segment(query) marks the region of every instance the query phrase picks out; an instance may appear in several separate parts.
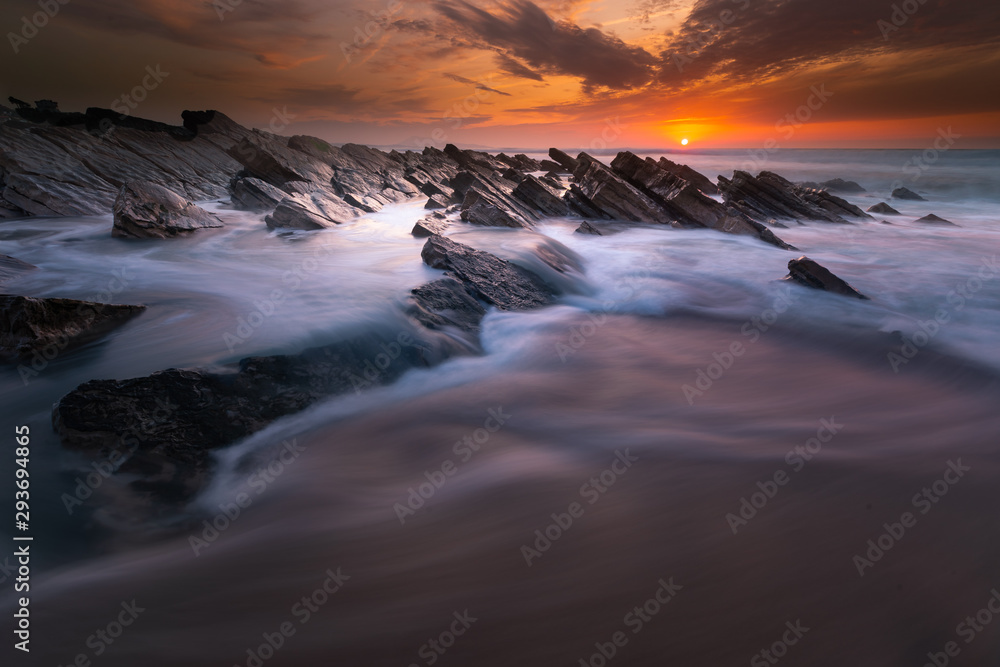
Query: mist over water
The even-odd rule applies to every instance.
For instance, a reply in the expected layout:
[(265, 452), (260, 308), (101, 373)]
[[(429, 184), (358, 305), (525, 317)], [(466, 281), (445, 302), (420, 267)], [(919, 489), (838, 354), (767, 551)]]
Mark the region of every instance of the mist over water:
[[(13, 221), (0, 225), (2, 251), (41, 268), (4, 286), (11, 293), (147, 304), (148, 311), (98, 344), (58, 357), (25, 384), (14, 367), (0, 374), (8, 424), (31, 424), (33, 488), (50, 490), (39, 502), (32, 604), (39, 664), (69, 664), (131, 599), (145, 610), (93, 664), (120, 665), (245, 665), (283, 622), (295, 630), (263, 665), (425, 665), (428, 647), (465, 611), (476, 620), (435, 661), (441, 665), (580, 665), (621, 631), (627, 639), (607, 664), (745, 665), (797, 621), (809, 628), (781, 662), (799, 665), (920, 665), (952, 639), (961, 645), (961, 664), (993, 665), (1000, 650), (1000, 618), (966, 643), (955, 626), (984, 606), (1000, 580), (1000, 543), (991, 516), (1000, 505), (998, 478), (1000, 273), (990, 273), (1000, 249), (1000, 152), (949, 151), (915, 181), (902, 169), (919, 151), (781, 151), (759, 166), (794, 180), (855, 179), (869, 192), (845, 197), (863, 208), (886, 200), (902, 214), (851, 225), (809, 223), (775, 231), (800, 251), (785, 252), (752, 239), (703, 231), (640, 227), (600, 238), (575, 234), (575, 220), (552, 220), (531, 231), (452, 226), (452, 238), (543, 272), (533, 249), (558, 243), (578, 255), (583, 271), (543, 274), (566, 292), (557, 306), (529, 313), (490, 313), (483, 324), (483, 356), (455, 358), (433, 369), (412, 371), (392, 386), (326, 400), (218, 453), (214, 481), (181, 515), (154, 525), (135, 524), (106, 501), (116, 495), (112, 483), (69, 516), (59, 495), (72, 490), (87, 461), (61, 449), (48, 423), (52, 403), (86, 379), (136, 377), (169, 367), (211, 366), (258, 354), (293, 352), (377, 324), (393, 326), (408, 291), (441, 275), (419, 259), (423, 241), (409, 235), (424, 202), (400, 205), (324, 232), (272, 234), (259, 216), (211, 204), (227, 228), (177, 240), (150, 242), (111, 239), (109, 218)], [(806, 254), (872, 298), (864, 303), (784, 283), (788, 260)], [(668, 154), (711, 177), (742, 167), (746, 152)], [(860, 574), (856, 559), (907, 511), (916, 522)], [(196, 550), (191, 542), (243, 492), (253, 501), (216, 538)], [(339, 567), (349, 578), (304, 620), (298, 602), (315, 593)], [(910, 360), (893, 365), (888, 355), (925, 332), (937, 315), (945, 319)], [(969, 469), (934, 500), (913, 501), (959, 461)], [(888, 200), (895, 182), (925, 195), (927, 202)], [(681, 587), (668, 603), (647, 606), (663, 580)], [(743, 500), (773, 488), (764, 505), (740, 515)], [(912, 221), (933, 212), (957, 226), (926, 226)], [(265, 314), (245, 338), (238, 329), (255, 311)], [(658, 610), (637, 626), (634, 607)]]

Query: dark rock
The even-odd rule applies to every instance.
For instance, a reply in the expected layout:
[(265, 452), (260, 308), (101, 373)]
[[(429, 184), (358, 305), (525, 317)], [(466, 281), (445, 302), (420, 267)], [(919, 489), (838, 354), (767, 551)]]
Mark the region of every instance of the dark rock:
[(424, 326), (433, 330), (439, 330), (449, 327), (454, 327), (462, 331), (478, 333), (481, 320), (486, 315), (486, 310), (461, 282), (451, 277), (445, 277), (412, 290), (412, 302), (408, 313)]
[(266, 182), (252, 177), (234, 177), (230, 186), (231, 201), (234, 207), (240, 210), (253, 211), (272, 211), (287, 196), (285, 192)]
[(446, 217), (443, 213), (438, 212), (423, 218), (416, 223), (412, 231), (412, 235), (418, 237), (427, 237), (439, 234), (446, 230), (450, 225)]
[(934, 214), (930, 214), (925, 216), (914, 221), (918, 223), (933, 224), (947, 225), (958, 226), (952, 222), (942, 218)]
[(216, 217), (163, 186), (147, 181), (133, 181), (122, 186), (114, 205), (114, 224), (111, 236), (129, 238), (169, 238), (190, 233), (199, 229), (224, 227), (222, 222)]
[(575, 233), (594, 235), (601, 236), (604, 234), (590, 222), (585, 221), (576, 228)]
[(899, 212), (884, 202), (880, 202), (880, 203), (873, 205), (867, 209), (868, 212), (873, 213), (883, 214), (890, 215), (899, 215)]
[(705, 176), (686, 165), (675, 163), (662, 156), (657, 164), (664, 170), (669, 172), (689, 182), (706, 195), (715, 195), (719, 194), (718, 186)]
[(501, 310), (526, 310), (550, 304), (554, 301), (555, 293), (537, 274), (491, 254), (468, 247), (443, 236), (432, 236), (426, 241), (421, 254), (424, 262), (433, 268), (445, 270), (464, 284), (472, 295)]
[(434, 195), (429, 197), (424, 209), (445, 209), (450, 205), (449, 201), (441, 195)]
[(788, 264), (789, 274), (783, 279), (796, 282), (804, 286), (864, 300), (868, 300), (868, 298), (856, 290), (843, 280), (813, 260), (804, 256), (797, 259), (790, 260)]
[(328, 217), (307, 199), (301, 198), (286, 197), (264, 221), (269, 229), (284, 229), (315, 230), (333, 227), (345, 221)]
[(37, 266), (31, 264), (6, 255), (0, 255), (0, 283), (5, 282), (21, 275), (37, 269)]
[(559, 165), (568, 173), (575, 173), (578, 167), (577, 161), (564, 152), (556, 148), (549, 148), (549, 155), (552, 160)]
[(496, 159), (502, 163), (508, 165), (512, 168), (520, 172), (532, 172), (542, 170), (539, 162), (523, 154), (517, 154), (512, 157), (502, 153), (496, 154)]
[(26, 360), (48, 348), (59, 350), (73, 349), (104, 336), (145, 310), (145, 306), (129, 305), (115, 305), (59, 298), (37, 298), (8, 295), (0, 295), (0, 356), (6, 360)]
[(569, 214), (569, 207), (556, 191), (537, 178), (531, 175), (525, 175), (513, 192), (514, 196), (539, 213), (548, 216), (564, 216)]
[(581, 153), (574, 176), (574, 180), (589, 203), (600, 210), (608, 219), (653, 223), (671, 223), (670, 214), (648, 196), (613, 172), (610, 168), (585, 153)]
[(892, 191), (891, 198), (916, 201), (928, 201), (924, 198), (906, 187), (900, 187)]
[(842, 199), (823, 190), (816, 190), (797, 186), (773, 172), (763, 171), (756, 178), (746, 172), (737, 170), (731, 180), (719, 176), (719, 188), (725, 202), (757, 221), (765, 221), (771, 218), (780, 219), (811, 220), (844, 224), (848, 222), (843, 216), (865, 219), (871, 218), (859, 208)]
[(540, 170), (552, 173), (559, 174), (572, 173), (560, 164), (551, 160), (543, 159), (539, 164)]
[(844, 180), (839, 177), (819, 183), (820, 188), (825, 189), (831, 192), (839, 192), (847, 194), (856, 194), (866, 192), (865, 188), (856, 182)]
[(525, 174), (513, 168), (506, 170), (502, 175), (503, 178), (510, 181), (514, 183), (519, 183), (525, 178)]

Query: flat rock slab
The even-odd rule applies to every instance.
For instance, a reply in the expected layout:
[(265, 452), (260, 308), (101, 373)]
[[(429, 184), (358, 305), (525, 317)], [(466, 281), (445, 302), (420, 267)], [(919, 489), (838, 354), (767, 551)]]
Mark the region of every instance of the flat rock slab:
[(51, 358), (50, 350), (54, 350), (56, 354), (100, 338), (145, 310), (145, 305), (115, 305), (60, 298), (38, 298), (0, 294), (0, 357), (8, 361), (26, 361), (41, 353), (47, 359)]
[(111, 236), (129, 238), (170, 238), (190, 233), (202, 228), (219, 228), (224, 226), (219, 219), (166, 187), (149, 181), (132, 181), (122, 186), (114, 203), (114, 225)]

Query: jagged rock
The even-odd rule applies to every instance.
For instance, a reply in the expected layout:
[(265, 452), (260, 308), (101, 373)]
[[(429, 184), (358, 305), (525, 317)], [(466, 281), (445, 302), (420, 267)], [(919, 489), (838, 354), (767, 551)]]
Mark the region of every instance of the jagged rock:
[(448, 347), (415, 338), (411, 333), (387, 334), (372, 332), (329, 345), (308, 349), (298, 354), (247, 358), (222, 372), (171, 369), (140, 378), (124, 380), (96, 380), (84, 383), (63, 397), (53, 409), (53, 425), (64, 446), (97, 454), (116, 450), (127, 459), (118, 470), (142, 477), (131, 485), (137, 490), (152, 492), (161, 500), (186, 501), (200, 488), (212, 466), (211, 451), (256, 432), (279, 417), (302, 410), (323, 397), (390, 383), (411, 368), (439, 363), (450, 352)]
[(445, 277), (412, 290), (412, 301), (408, 312), (425, 327), (434, 330), (439, 330), (448, 327), (454, 327), (462, 331), (474, 333), (479, 331), (480, 322), (486, 313), (485, 309), (461, 282), (451, 277)]
[(569, 212), (569, 207), (556, 191), (537, 178), (531, 175), (525, 175), (512, 194), (537, 212), (547, 216), (566, 216)]
[(594, 235), (601, 236), (604, 234), (590, 222), (585, 221), (576, 228), (575, 233)]
[(522, 228), (528, 228), (538, 217), (535, 211), (514, 195), (515, 184), (497, 175), (483, 170), (477, 172), (461, 171), (449, 182), (457, 196), (462, 196), (461, 217), (464, 221), (477, 225)]
[(662, 156), (657, 164), (664, 170), (669, 172), (689, 182), (706, 195), (715, 195), (719, 194), (718, 186), (705, 176), (686, 165), (675, 163)]
[(663, 208), (637, 188), (621, 178), (605, 165), (585, 153), (581, 153), (574, 176), (577, 185), (588, 203), (599, 210), (610, 219), (652, 223), (667, 223), (671, 221), (670, 216)]
[(572, 173), (560, 164), (551, 160), (543, 159), (539, 164), (540, 170), (548, 172), (550, 174), (559, 174)]
[(0, 357), (8, 361), (29, 359), (47, 349), (59, 351), (76, 348), (105, 335), (145, 310), (145, 305), (115, 305), (59, 298), (37, 298), (8, 295), (0, 295)]
[(918, 201), (928, 201), (924, 198), (906, 187), (895, 188), (892, 192), (891, 198)]
[(231, 202), (235, 208), (248, 211), (271, 211), (287, 196), (285, 192), (266, 182), (252, 177), (234, 177), (230, 184)]
[(564, 152), (554, 147), (549, 149), (549, 155), (552, 160), (568, 173), (575, 173), (578, 167), (577, 161)]
[(412, 231), (412, 235), (418, 237), (427, 237), (439, 234), (446, 230), (450, 225), (446, 215), (440, 212), (435, 212), (423, 218), (416, 223)]
[(374, 197), (369, 197), (362, 195), (357, 195), (353, 193), (349, 193), (343, 196), (344, 203), (368, 213), (373, 213), (383, 209), (383, 203)]
[(224, 227), (222, 222), (216, 217), (163, 186), (147, 181), (133, 181), (122, 186), (114, 205), (114, 224), (111, 236), (129, 238), (169, 238), (190, 233), (199, 229)]
[(434, 195), (429, 197), (424, 209), (445, 209), (450, 205), (449, 201), (441, 195)]
[(958, 226), (952, 222), (942, 218), (934, 214), (930, 214), (925, 216), (914, 221), (918, 223), (933, 224), (947, 225)]
[(470, 293), (479, 299), (502, 310), (526, 310), (550, 304), (554, 301), (555, 291), (535, 273), (493, 255), (458, 243), (448, 238), (436, 235), (429, 238), (423, 247), (421, 255), (425, 263), (433, 268), (444, 270), (463, 283)]
[(868, 297), (860, 293), (846, 282), (810, 258), (803, 256), (796, 259), (790, 260), (788, 264), (789, 274), (783, 280), (789, 280), (810, 288), (831, 292), (868, 301)]
[(831, 192), (839, 192), (847, 194), (856, 194), (866, 192), (865, 188), (853, 181), (849, 181), (839, 178), (836, 178), (819, 183), (809, 182), (799, 183), (801, 187), (813, 189), (824, 189)]
[(496, 160), (508, 165), (512, 168), (520, 172), (533, 172), (542, 170), (539, 162), (523, 154), (517, 154), (511, 157), (503, 153), (496, 154)]
[(269, 229), (284, 229), (315, 230), (333, 227), (345, 221), (328, 217), (308, 200), (304, 198), (286, 197), (264, 221)]
[(755, 178), (747, 172), (736, 170), (731, 181), (719, 175), (719, 188), (725, 202), (759, 222), (771, 218), (801, 220), (812, 220), (837, 223), (847, 223), (843, 216), (865, 219), (871, 218), (859, 208), (840, 198), (825, 191), (799, 187), (772, 172), (763, 171)]
[(867, 209), (868, 212), (873, 213), (883, 214), (890, 215), (899, 215), (899, 212), (884, 202), (880, 202), (880, 203), (873, 205)]
[(34, 265), (6, 255), (0, 255), (0, 284), (23, 274), (38, 268)]
[(525, 174), (513, 168), (511, 168), (502, 173), (502, 177), (514, 183), (519, 183), (525, 178)]

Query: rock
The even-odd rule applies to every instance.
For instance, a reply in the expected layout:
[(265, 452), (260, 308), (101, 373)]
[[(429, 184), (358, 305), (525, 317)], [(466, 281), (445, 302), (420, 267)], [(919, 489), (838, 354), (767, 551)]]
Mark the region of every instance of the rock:
[(143, 305), (115, 305), (60, 298), (36, 298), (3, 294), (0, 298), (0, 356), (8, 361), (29, 359), (47, 349), (64, 350), (76, 348), (101, 337), (120, 326), (146, 309)]
[(914, 221), (918, 223), (947, 225), (958, 226), (952, 222), (942, 218), (934, 214), (930, 214), (925, 216)]
[(170, 369), (139, 378), (123, 380), (96, 380), (84, 383), (63, 397), (53, 409), (52, 424), (65, 447), (105, 455), (116, 450), (125, 460), (118, 470), (141, 477), (132, 484), (133, 490), (152, 493), (157, 499), (181, 503), (191, 498), (203, 484), (212, 467), (212, 451), (254, 433), (281, 416), (300, 411), (324, 397), (390, 383), (411, 368), (439, 363), (456, 347), (447, 337), (429, 332), (434, 339), (417, 339), (413, 332), (368, 332), (333, 344), (312, 348), (298, 354), (247, 358), (221, 372)]
[(427, 328), (437, 330), (453, 327), (466, 332), (477, 333), (482, 319), (487, 311), (460, 281), (452, 277), (445, 277), (412, 290), (412, 299), (409, 314)]
[(549, 154), (550, 158), (568, 173), (575, 173), (578, 167), (577, 160), (571, 157), (564, 152), (556, 148), (549, 148)]
[(495, 159), (503, 163), (520, 172), (533, 172), (542, 170), (539, 162), (523, 154), (517, 154), (511, 157), (503, 153), (496, 154)]
[(323, 213), (310, 201), (304, 198), (286, 197), (275, 209), (272, 214), (265, 218), (265, 223), (269, 229), (282, 229), (315, 230), (334, 227), (344, 221), (328, 217)]
[(439, 212), (425, 217), (418, 221), (411, 232), (413, 236), (420, 237), (427, 237), (444, 232), (450, 225), (445, 215)]
[(6, 255), (0, 255), (0, 284), (38, 268), (31, 264)]
[(551, 304), (555, 298), (554, 290), (535, 273), (493, 255), (458, 243), (448, 238), (436, 235), (429, 238), (423, 248), (421, 255), (425, 263), (433, 268), (444, 270), (457, 279), (477, 298), (502, 310), (525, 310)]
[(924, 198), (906, 187), (900, 187), (892, 191), (891, 198), (918, 201), (928, 201)]
[(252, 211), (256, 212), (273, 210), (286, 196), (285, 192), (259, 179), (251, 177), (234, 177), (230, 185), (231, 201), (234, 207), (240, 210)]
[(432, 195), (428, 200), (424, 208), (427, 209), (445, 209), (450, 205), (449, 201), (441, 195)]
[(790, 260), (788, 264), (789, 274), (783, 279), (796, 282), (804, 286), (864, 300), (869, 300), (866, 296), (857, 291), (846, 282), (813, 260), (803, 256), (797, 259)]
[(825, 189), (831, 192), (839, 192), (847, 194), (856, 194), (866, 192), (865, 188), (856, 182), (844, 180), (839, 177), (819, 183), (820, 188)]
[(585, 221), (576, 228), (575, 233), (594, 235), (602, 236), (604, 234), (602, 232), (589, 222)]
[(667, 224), (671, 222), (670, 214), (643, 192), (617, 175), (608, 167), (585, 153), (581, 153), (574, 174), (574, 179), (587, 203), (598, 209), (609, 219), (639, 222)]
[(525, 178), (525, 174), (513, 168), (506, 170), (502, 175), (503, 178), (510, 181), (514, 183), (519, 183)]
[(661, 157), (657, 164), (660, 168), (673, 174), (689, 182), (706, 195), (715, 195), (719, 194), (718, 186), (705, 176), (699, 172), (687, 166), (672, 162), (664, 157)]
[(556, 191), (537, 178), (531, 175), (525, 175), (513, 192), (514, 196), (542, 215), (555, 217), (568, 215), (569, 207)]
[(880, 202), (880, 203), (873, 205), (867, 209), (868, 212), (889, 215), (899, 215), (899, 212), (884, 202)]
[(224, 227), (222, 222), (216, 217), (163, 186), (147, 181), (132, 181), (122, 186), (114, 205), (114, 224), (111, 236), (129, 238), (169, 238), (190, 233), (199, 229)]
[(551, 160), (543, 159), (539, 164), (540, 170), (547, 172), (550, 174), (559, 174), (572, 173), (560, 164)]
[(764, 171), (755, 177), (744, 171), (736, 170), (732, 180), (719, 176), (719, 188), (724, 200), (727, 204), (760, 222), (770, 219), (812, 220), (845, 224), (844, 216), (866, 219), (871, 218), (859, 208), (842, 199), (823, 190), (804, 188), (795, 185), (773, 172)]

